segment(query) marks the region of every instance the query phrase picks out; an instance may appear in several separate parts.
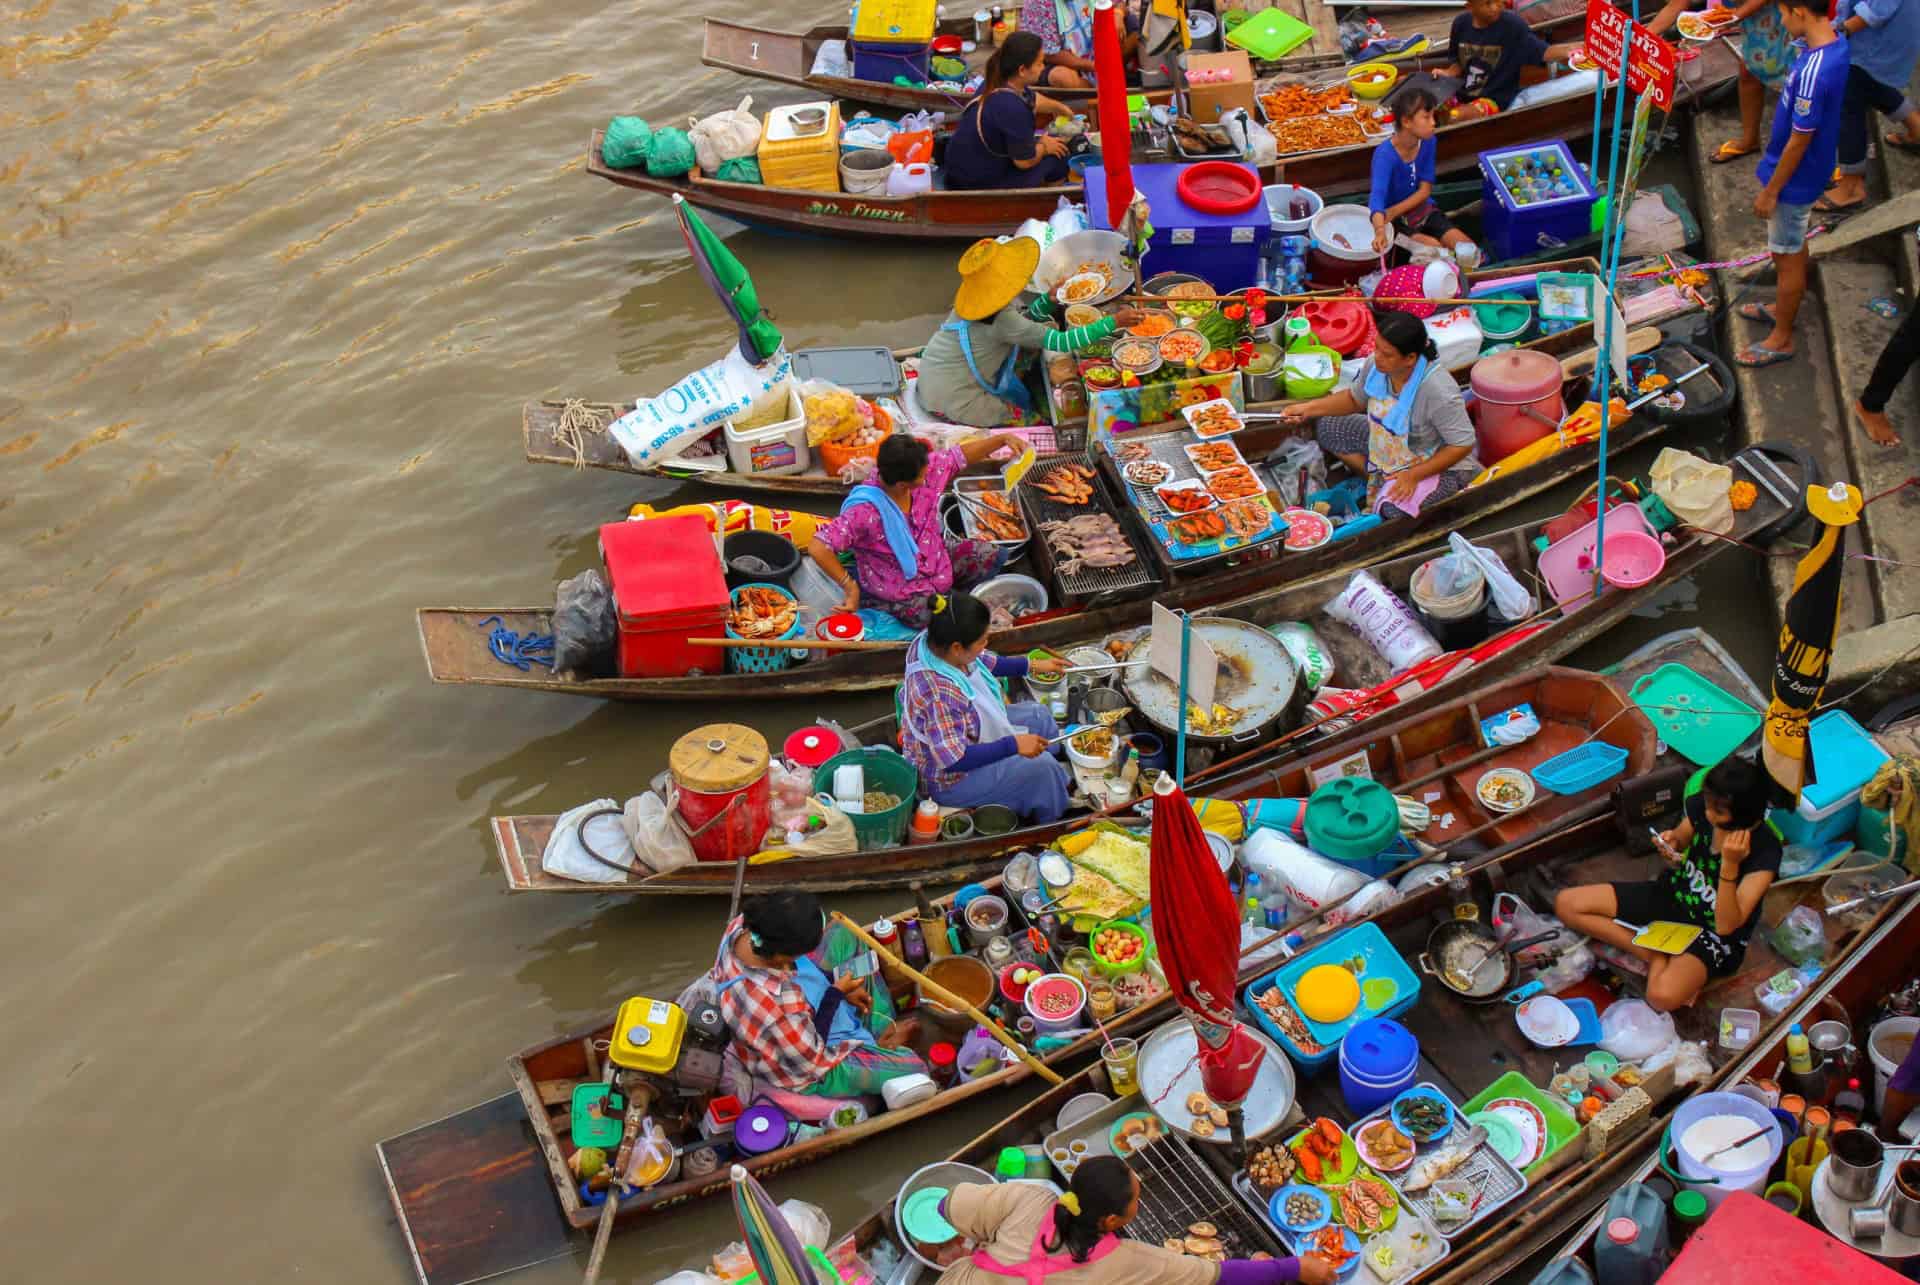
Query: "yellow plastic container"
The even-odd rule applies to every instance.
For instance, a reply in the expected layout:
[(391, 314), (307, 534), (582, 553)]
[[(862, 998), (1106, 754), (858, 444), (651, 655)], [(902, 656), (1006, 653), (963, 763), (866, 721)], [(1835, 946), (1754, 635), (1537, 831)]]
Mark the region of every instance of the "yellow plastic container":
[(610, 1059), (616, 1066), (656, 1074), (666, 1074), (676, 1066), (687, 1023), (686, 1014), (677, 1004), (643, 997), (633, 997), (623, 1002), (616, 1016), (609, 1052)]
[(859, 0), (854, 9), (850, 32), (850, 40), (865, 43), (892, 43), (925, 44), (932, 39), (936, 23), (936, 0)]
[[(828, 192), (840, 191), (839, 160), (841, 117), (838, 103), (820, 102), (770, 109), (764, 119), (762, 135), (756, 151), (764, 186)], [(803, 134), (793, 119), (798, 112), (826, 109), (825, 127)]]
[(1354, 96), (1366, 100), (1377, 100), (1383, 98), (1397, 85), (1400, 75), (1399, 69), (1390, 63), (1372, 62), (1349, 67), (1346, 72), (1350, 89)]

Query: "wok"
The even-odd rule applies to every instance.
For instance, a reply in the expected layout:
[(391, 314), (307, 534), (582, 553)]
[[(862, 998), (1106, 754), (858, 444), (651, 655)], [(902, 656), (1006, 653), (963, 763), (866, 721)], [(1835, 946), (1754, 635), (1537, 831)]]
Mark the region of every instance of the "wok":
[[(1557, 937), (1557, 929), (1512, 942), (1502, 947), (1492, 929), (1476, 920), (1453, 920), (1434, 927), (1418, 962), (1422, 971), (1433, 977), (1452, 993), (1472, 1003), (1492, 1003), (1504, 997), (1513, 979), (1516, 966), (1513, 956), (1525, 948)], [(1469, 982), (1465, 987), (1456, 983), (1461, 975)]]

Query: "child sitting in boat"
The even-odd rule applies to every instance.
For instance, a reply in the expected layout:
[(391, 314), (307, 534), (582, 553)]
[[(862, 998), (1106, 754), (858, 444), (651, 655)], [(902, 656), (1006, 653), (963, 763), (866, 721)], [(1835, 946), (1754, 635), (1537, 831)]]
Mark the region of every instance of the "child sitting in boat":
[[(1762, 768), (1747, 759), (1731, 756), (1695, 775), (1686, 787), (1682, 822), (1658, 837), (1668, 869), (1655, 880), (1587, 885), (1564, 889), (1555, 900), (1555, 914), (1570, 928), (1641, 957), (1649, 966), (1646, 1000), (1656, 1010), (1671, 1011), (1692, 1005), (1709, 981), (1737, 973), (1756, 924), (1761, 903), (1779, 871), (1783, 853), (1781, 838), (1766, 818), (1770, 779)], [(1703, 929), (1682, 955), (1666, 955), (1632, 945), (1636, 930), (1622, 927), (1617, 919), (1643, 927), (1656, 920), (1695, 925)]]
[(1395, 129), (1391, 136), (1377, 147), (1373, 153), (1369, 205), (1374, 231), (1374, 251), (1384, 255), (1392, 244), (1396, 229), (1419, 243), (1443, 246), (1452, 253), (1472, 242), (1450, 222), (1432, 198), (1437, 158), (1435, 100), (1425, 89), (1413, 89), (1394, 99)]
[(915, 1021), (895, 1022), (887, 988), (871, 984), (870, 978), (841, 974), (865, 951), (843, 926), (828, 927), (820, 901), (811, 893), (788, 891), (749, 897), (726, 929), (714, 965), (707, 977), (744, 1068), (757, 1079), (791, 1093), (846, 1098), (876, 1093), (890, 1080), (928, 1070), (911, 1045), (919, 1034)]
[(1578, 45), (1571, 43), (1548, 45), (1521, 16), (1507, 9), (1505, 0), (1467, 0), (1466, 12), (1456, 17), (1450, 29), (1451, 65), (1438, 74), (1462, 81), (1449, 119), (1494, 115), (1509, 108), (1521, 89), (1524, 69), (1565, 61)]
[(1421, 321), (1402, 311), (1376, 312), (1377, 339), (1374, 354), (1361, 365), (1354, 383), (1329, 395), (1291, 404), (1280, 412), (1289, 423), (1315, 422), (1315, 435), (1322, 449), (1368, 480), (1368, 508), (1388, 520), (1417, 515), (1425, 505), (1445, 498), (1464, 488), (1481, 469), (1473, 454), (1477, 438), (1460, 390), (1450, 373), (1437, 365), (1438, 350)]

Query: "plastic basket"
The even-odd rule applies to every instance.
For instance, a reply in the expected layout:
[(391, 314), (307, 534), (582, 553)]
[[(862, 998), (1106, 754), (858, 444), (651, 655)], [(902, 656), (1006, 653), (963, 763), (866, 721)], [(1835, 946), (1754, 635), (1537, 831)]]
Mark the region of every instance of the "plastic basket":
[(1531, 774), (1535, 781), (1557, 795), (1576, 794), (1592, 788), (1622, 772), (1629, 757), (1628, 751), (1605, 742), (1591, 741), (1547, 759), (1534, 768)]
[[(788, 648), (764, 647), (728, 647), (726, 665), (730, 673), (770, 673), (779, 671), (797, 662), (805, 653)], [(768, 589), (798, 604), (790, 590), (780, 585), (756, 582), (740, 585), (729, 594), (730, 604), (737, 607), (741, 596), (746, 590), (755, 588)], [(804, 635), (805, 627), (797, 613), (794, 625), (781, 638), (782, 642), (797, 639)], [(726, 636), (731, 639), (742, 639), (729, 622), (726, 628)]]
[(832, 795), (835, 768), (856, 762), (863, 768), (867, 789), (884, 791), (897, 795), (901, 801), (894, 807), (881, 812), (849, 814), (860, 851), (896, 846), (902, 843), (915, 805), (919, 782), (917, 769), (901, 755), (887, 747), (869, 746), (840, 753), (814, 770), (814, 790)]
[(1541, 1090), (1519, 1071), (1507, 1071), (1457, 1110), (1463, 1118), (1485, 1110), (1489, 1103), (1502, 1098), (1518, 1098), (1528, 1102), (1539, 1110), (1546, 1122), (1547, 1140), (1540, 1157), (1523, 1172), (1530, 1176), (1580, 1133), (1580, 1126), (1563, 1105)]

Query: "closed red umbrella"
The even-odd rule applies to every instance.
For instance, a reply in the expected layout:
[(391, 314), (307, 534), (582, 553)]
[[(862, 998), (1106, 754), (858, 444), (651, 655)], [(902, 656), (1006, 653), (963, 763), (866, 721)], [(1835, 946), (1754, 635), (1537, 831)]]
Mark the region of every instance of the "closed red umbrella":
[(1153, 935), (1158, 959), (1176, 1001), (1189, 1018), (1196, 1032), (1202, 1082), (1207, 1095), (1229, 1111), (1236, 1153), (1244, 1144), (1241, 1108), (1267, 1050), (1241, 1028), (1233, 1013), (1239, 960), (1240, 926), (1233, 897), (1185, 792), (1165, 773), (1156, 782), (1150, 841), (1150, 868)]
[(1130, 169), (1130, 123), (1127, 105), (1128, 92), (1121, 44), (1119, 12), (1112, 0), (1096, 0), (1093, 11), (1095, 76), (1102, 165), (1105, 172), (1107, 227), (1121, 232), (1123, 217), (1136, 192)]

